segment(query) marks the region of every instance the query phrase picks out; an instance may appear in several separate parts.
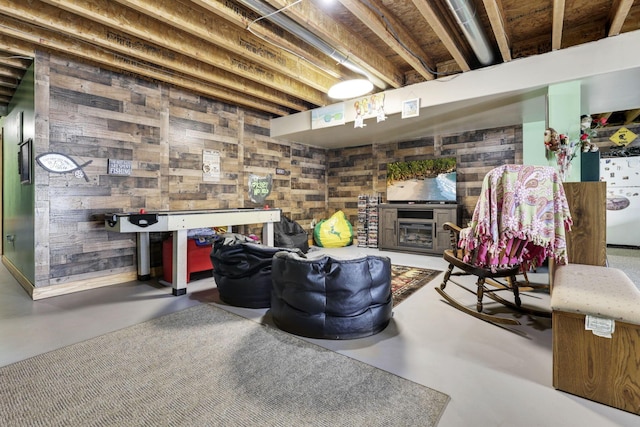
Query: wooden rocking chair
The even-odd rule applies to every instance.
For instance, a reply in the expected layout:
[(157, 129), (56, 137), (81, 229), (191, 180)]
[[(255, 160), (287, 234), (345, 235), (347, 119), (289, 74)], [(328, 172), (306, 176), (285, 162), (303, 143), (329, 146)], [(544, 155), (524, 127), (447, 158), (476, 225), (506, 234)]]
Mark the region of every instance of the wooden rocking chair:
[[(564, 232), (571, 226), (571, 219), (562, 184), (553, 168), (515, 165), (505, 165), (490, 171), (485, 177), (480, 198), (476, 206), (470, 226), (464, 229), (448, 221), (442, 228), (450, 232), (451, 248), (444, 251), (443, 257), (449, 264), (442, 283), (435, 289), (449, 304), (466, 313), (486, 321), (502, 324), (519, 325), (519, 320), (484, 313), (484, 296), (520, 312), (536, 316), (550, 317), (550, 311), (523, 306), (520, 295), (522, 286), (530, 290), (548, 286), (531, 285), (525, 273), (530, 264), (537, 265), (550, 255), (560, 264), (566, 263), (566, 247)], [(463, 305), (445, 291), (448, 281), (455, 284), (477, 296), (476, 311)], [(472, 275), (477, 277), (475, 291), (451, 279), (456, 275)], [(513, 294), (513, 302), (496, 294), (505, 291)], [(520, 274), (525, 278), (520, 282), (516, 279)], [(522, 227), (514, 230), (514, 223)], [(455, 267), (461, 271), (454, 272)]]
[[(465, 261), (466, 250), (458, 247), (459, 235), (462, 228), (452, 223), (448, 222), (442, 227), (450, 232), (452, 248), (444, 251), (443, 257), (449, 264), (442, 283), (436, 289), (441, 296), (453, 306), (466, 313), (478, 318), (491, 322), (516, 325), (521, 323), (515, 319), (496, 316), (483, 312), (483, 297), (487, 296), (493, 300), (524, 313), (550, 318), (551, 312), (521, 306), (520, 287), (525, 286), (529, 289), (541, 287), (529, 283), (526, 272), (522, 270), (522, 263), (495, 268), (480, 267), (474, 264), (477, 257), (477, 250), (470, 254), (469, 261)], [(455, 281), (450, 276), (472, 275), (476, 276), (477, 296), (476, 311), (463, 305), (444, 291), (449, 280), (465, 290), (472, 292), (469, 288)], [(522, 252), (528, 242), (518, 239), (504, 255), (512, 259), (522, 258)], [(514, 303), (495, 293), (504, 291), (513, 293)], [(518, 282), (517, 275), (523, 275), (524, 282)], [(453, 272), (456, 267), (461, 271)]]

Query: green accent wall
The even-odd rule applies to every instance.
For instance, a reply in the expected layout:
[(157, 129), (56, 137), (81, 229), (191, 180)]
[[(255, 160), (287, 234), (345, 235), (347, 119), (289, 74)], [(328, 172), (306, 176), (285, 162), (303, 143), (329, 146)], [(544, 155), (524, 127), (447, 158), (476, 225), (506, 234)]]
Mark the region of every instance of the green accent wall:
[[(553, 85), (549, 87), (548, 103), (549, 113), (549, 126), (553, 128), (559, 133), (568, 135), (570, 141), (578, 140), (580, 136), (581, 94), (581, 89), (579, 80), (571, 82)], [(581, 152), (578, 153), (571, 163), (571, 167), (565, 180), (568, 182), (580, 181), (580, 158)]]
[(4, 130), (3, 157), (3, 201), (2, 205), (3, 213), (3, 254), (31, 283), (35, 283), (34, 209), (35, 203), (35, 164), (32, 151), (30, 161), (32, 180), (31, 184), (22, 184), (18, 170), (18, 155), (20, 146), (19, 127), (20, 112), (22, 115), (22, 140), (35, 139), (34, 89), (34, 67), (32, 63), (17, 89), (8, 109), (9, 114), (1, 119), (0, 123)]
[(543, 143), (543, 138), (545, 127), (545, 121), (523, 122), (523, 164), (528, 165), (555, 165), (555, 162), (546, 160), (545, 153), (546, 150)]
[[(580, 81), (571, 82), (552, 85), (548, 87), (547, 104), (549, 127), (554, 128), (559, 134), (568, 134), (571, 140), (578, 140), (580, 135), (581, 97)], [(543, 121), (533, 121), (523, 123), (523, 163), (530, 165), (546, 165), (558, 168), (555, 154), (548, 159), (544, 145), (544, 132), (547, 124)], [(580, 181), (580, 151), (572, 161), (569, 173), (566, 178), (566, 182)]]

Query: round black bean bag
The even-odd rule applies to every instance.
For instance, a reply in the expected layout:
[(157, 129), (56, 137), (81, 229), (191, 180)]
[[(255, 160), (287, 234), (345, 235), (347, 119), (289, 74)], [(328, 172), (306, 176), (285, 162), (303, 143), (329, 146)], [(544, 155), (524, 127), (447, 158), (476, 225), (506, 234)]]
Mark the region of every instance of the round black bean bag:
[(276, 326), (287, 332), (306, 337), (328, 339), (348, 339), (359, 338), (379, 333), (387, 326), (392, 316), (391, 265), (389, 257), (365, 255), (349, 259), (342, 259), (320, 254), (307, 257), (295, 253), (279, 252), (274, 255), (271, 272), (272, 282), (271, 315)]
[(271, 267), (273, 255), (280, 251), (291, 251), (292, 249), (273, 247), (252, 243), (227, 244), (223, 238), (214, 244), (210, 257), (213, 267), (213, 276), (216, 282), (221, 300), (230, 305), (251, 308), (269, 308), (271, 299)]

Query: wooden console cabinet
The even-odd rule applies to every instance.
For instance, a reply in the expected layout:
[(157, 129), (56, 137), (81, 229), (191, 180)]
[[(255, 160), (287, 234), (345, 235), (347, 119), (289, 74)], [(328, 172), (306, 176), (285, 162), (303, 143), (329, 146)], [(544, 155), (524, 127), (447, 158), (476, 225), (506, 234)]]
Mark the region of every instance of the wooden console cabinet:
[(378, 247), (383, 250), (392, 250), (410, 252), (442, 254), (443, 251), (449, 247), (450, 243), (449, 233), (442, 230), (442, 225), (446, 222), (458, 223), (459, 215), (458, 205), (454, 204), (382, 204), (378, 206), (379, 212)]
[(569, 262), (573, 264), (582, 264), (602, 266), (606, 266), (607, 261), (606, 256), (606, 182), (568, 182), (563, 184), (572, 218), (573, 224), (571, 231), (567, 233), (567, 248)]

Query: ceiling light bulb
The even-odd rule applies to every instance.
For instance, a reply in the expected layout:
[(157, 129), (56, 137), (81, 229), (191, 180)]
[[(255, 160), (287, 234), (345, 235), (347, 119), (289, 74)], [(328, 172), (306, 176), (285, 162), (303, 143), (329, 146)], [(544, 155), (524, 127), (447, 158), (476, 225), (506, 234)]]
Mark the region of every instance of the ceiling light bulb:
[(345, 99), (354, 98), (368, 93), (373, 89), (373, 85), (368, 79), (353, 79), (340, 82), (334, 85), (329, 89), (328, 94), (329, 97), (335, 99)]

